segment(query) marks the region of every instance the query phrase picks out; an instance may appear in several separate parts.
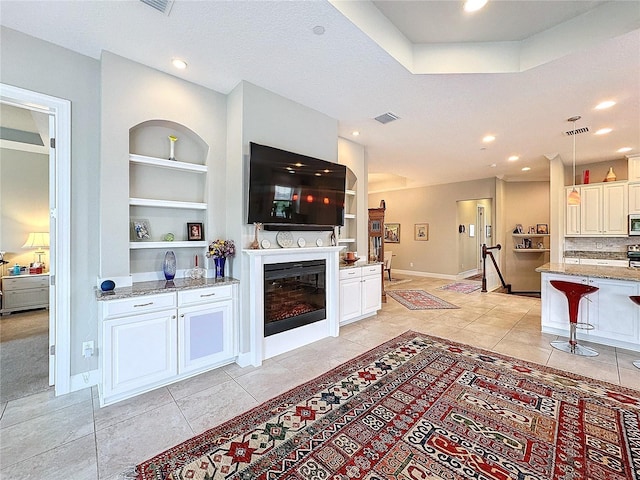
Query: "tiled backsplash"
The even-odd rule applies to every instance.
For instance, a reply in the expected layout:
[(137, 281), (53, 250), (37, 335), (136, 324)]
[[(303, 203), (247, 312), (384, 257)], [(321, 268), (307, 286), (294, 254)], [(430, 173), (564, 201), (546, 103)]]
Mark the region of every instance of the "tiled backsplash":
[(565, 237), (565, 251), (591, 251), (614, 252), (622, 252), (626, 253), (628, 245), (640, 244), (640, 236), (638, 237), (622, 237), (618, 238), (614, 237)]

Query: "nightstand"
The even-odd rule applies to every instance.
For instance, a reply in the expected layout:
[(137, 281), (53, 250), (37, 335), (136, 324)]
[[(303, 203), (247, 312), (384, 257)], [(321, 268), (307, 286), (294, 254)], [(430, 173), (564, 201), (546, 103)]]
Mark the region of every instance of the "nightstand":
[(2, 305), (1, 314), (10, 313), (16, 311), (40, 308), (48, 308), (49, 304), (49, 273), (44, 274), (7, 276), (2, 276)]

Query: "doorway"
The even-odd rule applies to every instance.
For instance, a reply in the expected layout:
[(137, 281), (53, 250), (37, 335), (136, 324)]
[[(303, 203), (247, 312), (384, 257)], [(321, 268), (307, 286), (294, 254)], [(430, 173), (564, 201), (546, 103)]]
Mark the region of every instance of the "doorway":
[[(43, 356), (48, 358), (48, 383), (55, 386), (55, 395), (61, 395), (70, 392), (70, 307), (68, 299), (70, 298), (70, 201), (71, 127), (70, 120), (71, 106), (70, 101), (0, 83), (0, 102), (2, 107), (29, 114), (40, 127), (43, 133), (38, 133), (41, 138), (47, 135), (47, 140), (41, 142), (48, 159), (48, 222), (49, 239), (48, 292), (48, 339), (49, 349)], [(30, 171), (25, 171), (22, 187), (29, 191)], [(18, 251), (13, 239), (13, 250)], [(5, 225), (0, 224), (4, 235)], [(49, 138), (54, 139), (49, 143)]]

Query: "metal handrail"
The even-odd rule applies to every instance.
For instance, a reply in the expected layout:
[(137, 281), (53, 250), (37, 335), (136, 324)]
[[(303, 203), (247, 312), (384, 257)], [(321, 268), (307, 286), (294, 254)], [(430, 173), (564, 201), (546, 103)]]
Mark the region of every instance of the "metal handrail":
[(486, 269), (486, 260), (487, 254), (491, 258), (502, 284), (503, 288), (506, 288), (507, 293), (511, 293), (511, 285), (506, 283), (503, 277), (496, 261), (491, 251), (489, 251), (494, 249), (501, 250), (501, 244), (491, 247), (487, 247), (485, 243), (482, 247), (483, 272), (482, 273), (482, 287), (481, 292), (487, 292)]

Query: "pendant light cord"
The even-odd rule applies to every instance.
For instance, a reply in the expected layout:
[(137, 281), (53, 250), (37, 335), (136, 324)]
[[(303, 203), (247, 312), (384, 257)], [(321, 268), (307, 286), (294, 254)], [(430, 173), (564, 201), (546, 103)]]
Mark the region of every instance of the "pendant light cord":
[(576, 139), (575, 126), (576, 122), (574, 119), (573, 124), (573, 128), (574, 132), (573, 139), (573, 186), (575, 190), (575, 182), (576, 174), (575, 170), (576, 158)]

